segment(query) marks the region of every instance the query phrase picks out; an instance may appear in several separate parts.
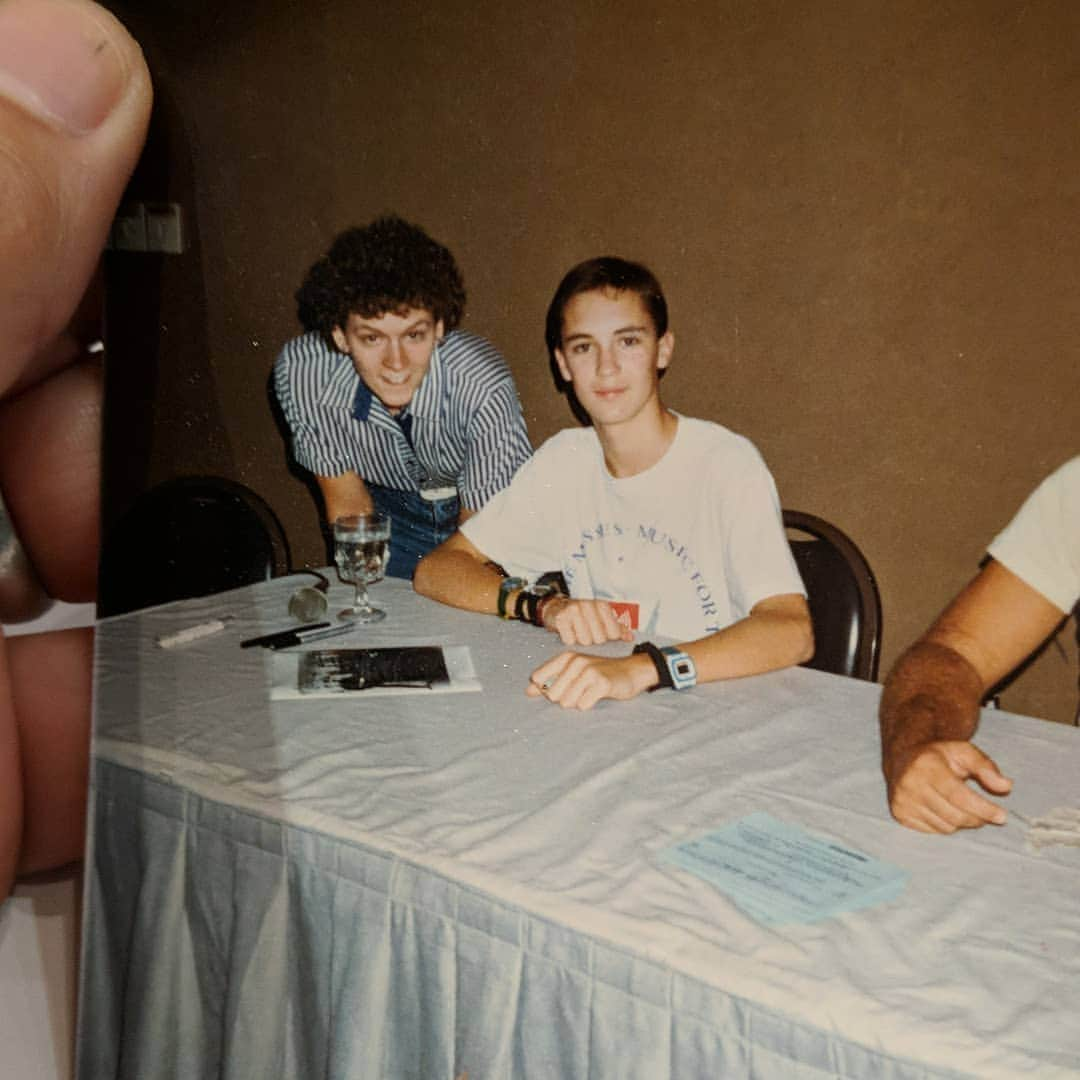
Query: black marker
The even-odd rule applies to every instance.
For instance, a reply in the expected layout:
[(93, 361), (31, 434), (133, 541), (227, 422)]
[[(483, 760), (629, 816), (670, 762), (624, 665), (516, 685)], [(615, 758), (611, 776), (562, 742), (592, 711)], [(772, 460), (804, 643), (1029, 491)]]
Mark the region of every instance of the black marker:
[(276, 641), (269, 643), (268, 647), (274, 651), (291, 647), (313, 641), (340, 635), (354, 629), (356, 624), (352, 621), (331, 627), (326, 623), (327, 629), (317, 628), (303, 628), (297, 631), (293, 632), (289, 640)]
[(256, 646), (273, 646), (275, 642), (291, 639), (302, 633), (316, 631), (322, 628), (330, 627), (330, 623), (325, 621), (305, 625), (241, 641), (241, 647), (246, 648)]

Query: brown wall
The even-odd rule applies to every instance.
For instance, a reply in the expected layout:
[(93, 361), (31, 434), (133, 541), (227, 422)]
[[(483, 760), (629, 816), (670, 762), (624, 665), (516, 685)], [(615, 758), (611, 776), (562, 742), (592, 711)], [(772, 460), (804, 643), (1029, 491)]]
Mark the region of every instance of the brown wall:
[[(133, 194), (183, 204), (193, 245), (183, 257), (113, 256), (110, 513), (142, 486), (178, 472), (221, 471), (258, 489), (287, 525), (296, 564), (325, 561), (310, 492), (287, 468), (284, 446), (268, 405), (266, 381), (278, 346), (296, 331), (292, 292), (337, 230), (391, 209), (423, 224), (457, 254), (471, 292), (467, 326), (494, 339), (511, 362), (536, 443), (573, 420), (552, 386), (542, 343), (542, 314), (559, 275), (579, 258), (610, 251), (647, 261), (667, 286), (677, 340), (676, 361), (663, 386), (669, 405), (749, 434), (770, 462), (785, 504), (826, 516), (849, 532), (868, 554), (883, 591), (887, 664), (973, 572), (986, 543), (1042, 475), (1077, 451), (1080, 320), (1080, 65), (1080, 7), (1072, 0), (854, 0), (620, 3), (371, 3), (337, 0), (236, 5), (126, 2), (113, 5), (144, 44), (159, 89), (154, 134)], [(1006, 708), (1065, 718), (1075, 702), (1075, 649), (1052, 649), (1005, 698)]]

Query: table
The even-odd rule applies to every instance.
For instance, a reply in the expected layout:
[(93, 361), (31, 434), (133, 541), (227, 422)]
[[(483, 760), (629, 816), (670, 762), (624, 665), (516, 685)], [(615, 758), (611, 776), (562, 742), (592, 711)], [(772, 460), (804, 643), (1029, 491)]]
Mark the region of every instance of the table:
[[(286, 600), (299, 579), (284, 579), (116, 618), (99, 630), (95, 759), (78, 1063), (83, 1077), (411, 1077), (638, 1078), (1080, 1076), (1080, 850), (1057, 847), (1029, 854), (1019, 823), (945, 838), (912, 833), (889, 820), (878, 770), (877, 686), (801, 669), (569, 712), (524, 696), (526, 674), (559, 647), (553, 636), (526, 626), (442, 608), (389, 581), (372, 590), (391, 617), (334, 644), (467, 644), (484, 687), (483, 693), (270, 702), (270, 653), (238, 649), (238, 640), (287, 625)], [(820, 923), (767, 929), (746, 917), (718, 890), (657, 858), (665, 847), (761, 809), (908, 869), (912, 878), (899, 900)], [(1030, 816), (1077, 800), (1080, 746), (1075, 728), (988, 712), (978, 741), (1016, 780), (1013, 804)], [(168, 652), (154, 646), (154, 637), (226, 613), (235, 617), (225, 632)], [(335, 585), (331, 607), (350, 593)]]

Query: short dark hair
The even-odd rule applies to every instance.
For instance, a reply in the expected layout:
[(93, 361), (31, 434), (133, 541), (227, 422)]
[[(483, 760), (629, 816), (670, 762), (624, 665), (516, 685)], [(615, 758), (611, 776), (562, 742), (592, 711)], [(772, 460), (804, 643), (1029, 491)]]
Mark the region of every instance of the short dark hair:
[(640, 296), (650, 315), (658, 338), (667, 332), (668, 320), (667, 304), (660, 285), (654, 274), (644, 265), (613, 256), (604, 256), (587, 260), (572, 268), (563, 278), (555, 292), (547, 313), (545, 335), (547, 346), (552, 357), (561, 344), (564, 308), (574, 296), (596, 290), (632, 291)]
[(422, 229), (392, 214), (378, 218), (366, 226), (351, 228), (337, 235), (327, 254), (311, 267), (296, 295), (299, 321), (306, 331), (320, 331), (328, 338), (335, 326), (345, 327), (350, 313), (372, 318), (414, 307), (429, 310), (437, 321), (441, 320), (447, 333), (457, 327), (463, 314), (466, 297), (462, 276), (449, 250), (429, 237)]

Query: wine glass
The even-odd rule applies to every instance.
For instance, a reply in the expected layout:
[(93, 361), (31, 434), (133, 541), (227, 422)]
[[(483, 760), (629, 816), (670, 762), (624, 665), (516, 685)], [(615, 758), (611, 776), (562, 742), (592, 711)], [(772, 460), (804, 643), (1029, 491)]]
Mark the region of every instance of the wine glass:
[(388, 559), (391, 527), (390, 517), (381, 513), (345, 515), (337, 518), (334, 523), (335, 559), (341, 581), (353, 583), (355, 592), (353, 605), (339, 612), (339, 620), (372, 623), (385, 619), (385, 611), (372, 606), (367, 596), (367, 585), (382, 580)]

